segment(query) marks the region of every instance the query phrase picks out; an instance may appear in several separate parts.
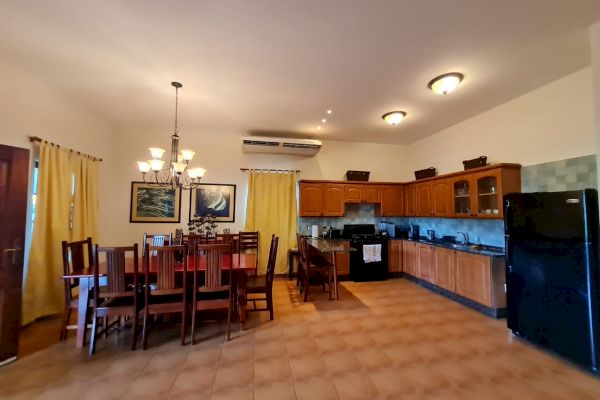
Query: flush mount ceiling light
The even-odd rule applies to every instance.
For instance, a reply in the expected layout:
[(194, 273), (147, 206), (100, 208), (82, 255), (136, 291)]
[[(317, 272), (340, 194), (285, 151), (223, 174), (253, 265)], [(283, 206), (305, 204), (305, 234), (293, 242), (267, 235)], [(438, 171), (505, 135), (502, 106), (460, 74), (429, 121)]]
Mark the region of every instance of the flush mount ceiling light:
[(452, 72), (441, 75), (434, 78), (428, 83), (428, 88), (436, 93), (445, 95), (455, 90), (462, 80), (463, 80), (464, 76), (463, 74), (456, 72)]
[(394, 126), (399, 124), (406, 116), (406, 112), (402, 111), (394, 111), (386, 113), (385, 114), (381, 116), (383, 120), (390, 125)]

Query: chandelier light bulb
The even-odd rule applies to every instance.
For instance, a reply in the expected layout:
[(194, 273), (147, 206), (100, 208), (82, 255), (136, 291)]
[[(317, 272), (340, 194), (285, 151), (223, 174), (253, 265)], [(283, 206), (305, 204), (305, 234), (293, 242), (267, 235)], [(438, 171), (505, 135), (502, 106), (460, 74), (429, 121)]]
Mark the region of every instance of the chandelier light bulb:
[(185, 149), (183, 150), (181, 150), (181, 154), (183, 161), (188, 162), (192, 160), (195, 154), (195, 152), (191, 150)]
[(177, 162), (173, 162), (172, 165), (174, 170), (176, 174), (181, 175), (185, 170), (187, 165), (185, 163)]
[(140, 172), (145, 173), (149, 172), (151, 169), (151, 167), (149, 163), (144, 161), (138, 161), (137, 163)]
[(157, 159), (151, 159), (153, 160), (148, 160), (148, 164), (149, 163), (151, 168), (154, 172), (158, 172), (161, 171), (165, 162), (163, 160)]
[(165, 153), (165, 149), (153, 147), (152, 146), (149, 150), (153, 159), (160, 159), (162, 158), (164, 153)]
[(463, 79), (464, 75), (460, 73), (454, 72), (441, 75), (432, 79), (428, 84), (429, 89), (438, 94), (446, 95), (456, 89)]

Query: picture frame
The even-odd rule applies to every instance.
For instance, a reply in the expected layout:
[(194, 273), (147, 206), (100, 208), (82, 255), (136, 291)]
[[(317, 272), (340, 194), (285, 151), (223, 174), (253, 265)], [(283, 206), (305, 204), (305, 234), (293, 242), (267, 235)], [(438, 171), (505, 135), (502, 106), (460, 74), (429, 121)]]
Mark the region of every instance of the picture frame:
[(179, 223), (181, 218), (181, 188), (163, 187), (142, 182), (137, 182), (133, 181), (131, 185), (130, 216), (130, 223)]
[(201, 183), (197, 188), (190, 190), (190, 199), (189, 218), (191, 221), (195, 214), (199, 216), (214, 215), (216, 218), (216, 222), (223, 223), (235, 222), (236, 188), (235, 184)]

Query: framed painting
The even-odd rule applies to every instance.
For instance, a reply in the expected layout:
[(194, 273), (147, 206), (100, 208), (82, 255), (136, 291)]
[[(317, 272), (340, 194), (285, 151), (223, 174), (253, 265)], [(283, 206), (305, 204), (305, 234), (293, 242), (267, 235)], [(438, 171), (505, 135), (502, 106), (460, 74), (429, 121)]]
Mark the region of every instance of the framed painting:
[(131, 189), (130, 222), (135, 223), (180, 223), (181, 199), (181, 189), (168, 187), (159, 187), (147, 184), (143, 182), (132, 182)]
[(212, 215), (216, 218), (216, 222), (235, 222), (235, 205), (236, 185), (230, 184), (210, 184), (200, 184), (196, 189), (190, 190), (190, 207), (189, 216), (190, 220), (196, 216), (203, 216)]

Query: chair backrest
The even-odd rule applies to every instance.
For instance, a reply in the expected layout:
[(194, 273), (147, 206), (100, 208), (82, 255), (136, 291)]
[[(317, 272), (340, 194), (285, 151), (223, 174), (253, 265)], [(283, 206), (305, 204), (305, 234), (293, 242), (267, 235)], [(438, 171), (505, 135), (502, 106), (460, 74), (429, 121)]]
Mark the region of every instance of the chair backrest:
[[(145, 249), (147, 244), (151, 246), (170, 246), (173, 241), (171, 233), (167, 234), (152, 234), (144, 233), (143, 246), (144, 246), (143, 251), (143, 255), (145, 255)], [(155, 256), (157, 254), (151, 254)]]
[(307, 247), (306, 238), (302, 236), (298, 236), (298, 245), (300, 260), (301, 264), (306, 268), (307, 268), (307, 257), (308, 259), (307, 251)]
[[(222, 282), (222, 271), (225, 258), (229, 257), (230, 262), (233, 263), (230, 244), (208, 244), (198, 243), (195, 245), (194, 258), (194, 283), (194, 287), (203, 291), (221, 291), (230, 289), (232, 268), (229, 268), (229, 280), (225, 286)], [(198, 257), (206, 257), (206, 268), (204, 272), (204, 282), (200, 282), (199, 275), (202, 271), (199, 271), (197, 267), (200, 263)]]
[(179, 292), (186, 287), (186, 273), (177, 273), (177, 267), (181, 266), (181, 262), (177, 261), (177, 254), (187, 254), (187, 245), (163, 246), (151, 246), (146, 244), (143, 259), (145, 281), (148, 285), (150, 278), (151, 267), (156, 273), (156, 288), (151, 291), (158, 295), (163, 294), (169, 294), (169, 292)]
[[(127, 289), (128, 285), (126, 277), (126, 257), (127, 253), (131, 253), (133, 268), (133, 289), (137, 288), (138, 268), (138, 244), (136, 243), (131, 246), (123, 247), (104, 247), (94, 246), (94, 258), (95, 262), (94, 269), (94, 297), (97, 305), (99, 296), (106, 298), (110, 298), (127, 296), (131, 295), (132, 291)], [(106, 285), (101, 288), (105, 289), (100, 293), (100, 283), (99, 278), (100, 260), (102, 254), (106, 265), (105, 271)]]
[[(92, 240), (89, 236), (86, 240), (72, 242), (62, 241), (63, 271), (65, 275), (85, 269), (87, 267), (94, 267), (94, 260)], [(78, 286), (78, 279), (72, 280), (65, 280), (65, 294), (68, 300), (72, 299), (73, 297), (72, 289)], [(86, 251), (87, 253), (87, 264), (86, 261)]]
[(244, 232), (239, 232), (239, 237), (238, 244), (240, 252), (250, 249), (254, 249), (258, 250), (259, 242), (259, 235), (258, 231), (252, 232)]
[(272, 287), (274, 277), (277, 255), (278, 249), (278, 245), (279, 237), (277, 237), (273, 234), (272, 236), (269, 255), (266, 274), (267, 288), (270, 290)]

